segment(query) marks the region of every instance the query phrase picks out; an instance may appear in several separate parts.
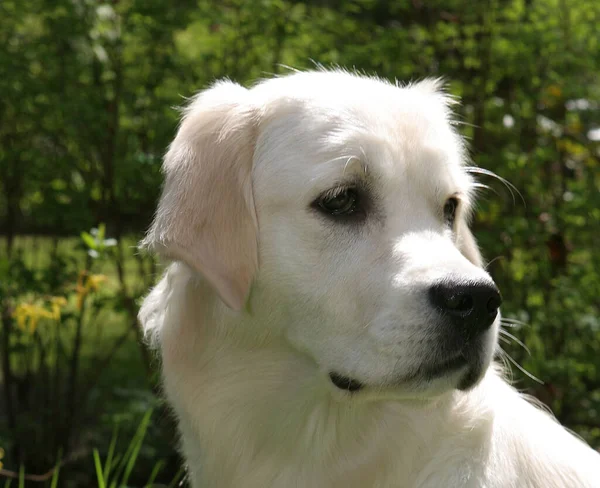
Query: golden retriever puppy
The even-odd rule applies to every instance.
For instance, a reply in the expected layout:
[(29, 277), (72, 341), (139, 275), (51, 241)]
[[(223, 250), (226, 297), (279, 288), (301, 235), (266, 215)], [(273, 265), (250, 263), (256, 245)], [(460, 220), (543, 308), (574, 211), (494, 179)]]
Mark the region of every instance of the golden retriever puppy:
[(579, 488), (600, 486), (600, 456), (508, 386), (492, 363), (497, 341), (501, 295), (483, 265), (468, 224), (475, 184), (467, 170), (464, 143), (453, 127), (449, 98), (434, 79), (404, 86), (340, 71), (297, 72), (261, 82), (249, 90), (225, 80), (196, 96), (186, 109), (181, 125), (164, 161), (166, 182), (155, 220), (143, 244), (173, 262), (144, 302), (139, 316), (146, 333), (161, 352), (165, 393), (178, 419), (182, 445), (193, 487), (226, 488), (453, 488)]

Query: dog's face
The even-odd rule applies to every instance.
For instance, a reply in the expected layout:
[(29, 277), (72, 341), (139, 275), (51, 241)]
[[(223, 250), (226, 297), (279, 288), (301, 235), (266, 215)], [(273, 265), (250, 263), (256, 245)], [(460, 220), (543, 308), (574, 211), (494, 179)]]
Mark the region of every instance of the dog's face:
[(166, 160), (167, 184), (149, 240), (160, 243), (165, 254), (185, 261), (204, 275), (231, 307), (243, 310), (250, 293), (252, 315), (281, 335), (296, 349), (311, 357), (336, 388), (421, 396), (475, 385), (491, 361), (496, 339), (500, 296), (490, 276), (481, 268), (481, 258), (466, 223), (472, 203), (473, 182), (464, 167), (462, 142), (451, 126), (447, 99), (431, 80), (406, 88), (341, 73), (303, 73), (264, 82), (248, 92), (230, 84), (211, 89), (221, 91), (217, 108), (192, 107)]

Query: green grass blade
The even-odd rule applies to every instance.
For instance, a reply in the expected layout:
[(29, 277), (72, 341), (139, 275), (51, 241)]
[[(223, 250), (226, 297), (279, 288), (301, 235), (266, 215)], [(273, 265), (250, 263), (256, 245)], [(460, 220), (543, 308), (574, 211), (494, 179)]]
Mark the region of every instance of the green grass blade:
[(115, 426), (109, 447), (109, 448), (103, 474), (104, 479), (105, 479), (107, 483), (109, 478), (112, 465), (114, 458), (114, 453), (118, 436), (119, 424), (118, 426), (118, 422)]
[(130, 475), (140, 450), (149, 424), (150, 418), (152, 414), (152, 410), (149, 410), (144, 416), (132, 441), (133, 448), (130, 454), (126, 467), (122, 482), (122, 484), (126, 485), (128, 481)]
[(19, 484), (19, 488), (24, 488), (25, 484), (25, 469), (24, 464), (22, 464), (20, 465), (19, 474), (19, 481), (18, 479)]
[[(122, 460), (122, 455), (117, 453), (114, 457), (113, 462), (114, 465), (119, 466), (119, 464)], [(109, 488), (117, 488), (117, 477), (114, 477), (113, 481), (110, 483)]]
[(98, 482), (98, 488), (106, 488), (105, 481), (103, 476), (103, 472), (100, 458), (99, 453), (97, 449), (93, 449), (93, 453), (95, 468), (96, 473)]
[(10, 488), (10, 487), (12, 483), (12, 479), (7, 479), (4, 485), (4, 488)]
[(185, 473), (185, 470), (183, 466), (179, 469), (179, 470), (176, 475), (168, 486), (168, 488), (174, 488), (179, 485), (178, 484)]
[[(143, 419), (136, 432), (130, 442), (127, 449), (121, 459), (116, 469), (116, 474), (109, 488), (116, 488), (118, 480), (122, 477), (123, 472), (127, 465), (135, 447), (142, 425)], [(152, 413), (152, 409), (146, 413), (146, 416)]]
[(117, 480), (120, 478), (127, 464), (127, 462), (130, 457), (134, 447), (135, 435), (130, 442), (127, 449), (117, 465), (116, 472), (114, 479), (114, 481), (110, 484), (110, 488), (116, 487)]
[(166, 463), (162, 460), (160, 460), (160, 461), (156, 463), (147, 482), (145, 486), (145, 488), (151, 488), (151, 487), (155, 480), (158, 474), (164, 465)]
[(57, 457), (57, 461), (54, 470), (53, 476), (52, 476), (50, 488), (57, 488), (58, 484), (59, 474), (61, 465), (62, 453), (62, 449), (60, 449)]

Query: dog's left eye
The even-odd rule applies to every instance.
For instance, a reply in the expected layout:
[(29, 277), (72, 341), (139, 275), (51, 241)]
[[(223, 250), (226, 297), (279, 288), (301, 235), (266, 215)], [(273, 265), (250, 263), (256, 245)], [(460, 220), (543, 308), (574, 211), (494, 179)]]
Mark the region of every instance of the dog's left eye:
[(316, 200), (315, 205), (320, 211), (331, 216), (336, 217), (350, 216), (358, 213), (360, 200), (358, 191), (353, 188), (338, 188), (327, 192)]
[(443, 209), (444, 219), (445, 223), (450, 226), (453, 226), (456, 217), (456, 213), (459, 203), (457, 198), (451, 196), (446, 202)]
[(327, 217), (340, 221), (354, 222), (362, 220), (366, 215), (364, 194), (355, 187), (344, 187), (332, 188), (324, 193), (312, 203), (311, 207)]

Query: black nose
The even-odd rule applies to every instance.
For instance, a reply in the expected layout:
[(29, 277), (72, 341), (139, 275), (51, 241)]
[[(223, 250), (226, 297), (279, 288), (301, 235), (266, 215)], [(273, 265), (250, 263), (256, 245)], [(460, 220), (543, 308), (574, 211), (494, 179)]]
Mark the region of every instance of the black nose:
[(448, 280), (436, 284), (429, 289), (429, 300), (438, 310), (451, 319), (454, 324), (462, 328), (469, 333), (482, 332), (490, 327), (496, 318), (502, 299), (498, 289), (492, 281), (465, 282)]

